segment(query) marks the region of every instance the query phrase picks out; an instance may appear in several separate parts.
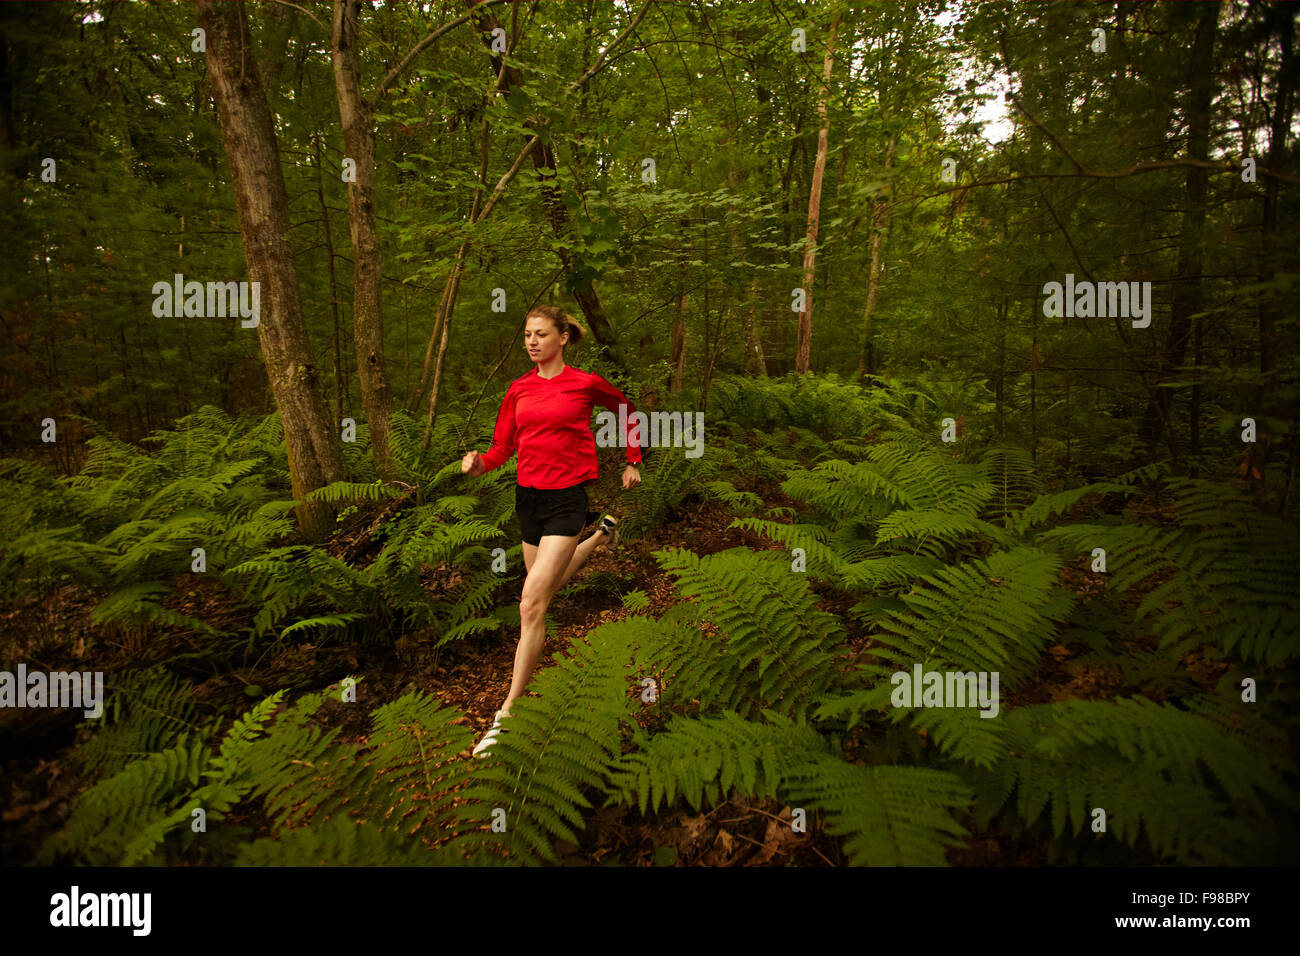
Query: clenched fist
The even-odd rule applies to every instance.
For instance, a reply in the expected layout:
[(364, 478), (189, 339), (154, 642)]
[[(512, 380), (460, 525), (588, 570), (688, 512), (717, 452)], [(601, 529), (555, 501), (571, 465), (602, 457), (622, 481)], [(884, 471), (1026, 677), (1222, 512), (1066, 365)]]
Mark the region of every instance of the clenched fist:
[(472, 476), (479, 476), (485, 473), (485, 467), (481, 455), (478, 451), (474, 450), (467, 453), (462, 460), (461, 466), (462, 474), (466, 474)]

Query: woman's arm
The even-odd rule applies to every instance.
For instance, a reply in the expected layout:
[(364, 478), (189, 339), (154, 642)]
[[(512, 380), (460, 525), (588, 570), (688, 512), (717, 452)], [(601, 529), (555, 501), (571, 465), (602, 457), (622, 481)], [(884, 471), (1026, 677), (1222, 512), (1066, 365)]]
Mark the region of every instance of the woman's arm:
[(635, 418), (636, 408), (622, 392), (598, 374), (592, 372), (587, 388), (589, 397), (593, 404), (598, 404), (616, 413), (621, 406), (626, 406), (627, 425), (626, 430), (626, 459), (629, 466), (639, 466), (642, 460), (641, 451), (640, 429)]
[(492, 445), (488, 452), (480, 457), (486, 473), (504, 464), (516, 451), (516, 433), (515, 404), (518, 392), (511, 386), (503, 399), (495, 426)]

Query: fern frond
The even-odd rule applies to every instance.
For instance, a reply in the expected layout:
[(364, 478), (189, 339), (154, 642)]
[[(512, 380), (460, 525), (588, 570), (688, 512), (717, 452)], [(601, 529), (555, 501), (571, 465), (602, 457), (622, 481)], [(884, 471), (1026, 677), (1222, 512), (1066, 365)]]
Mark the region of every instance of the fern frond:
[(1022, 536), (1032, 528), (1043, 523), (1054, 515), (1063, 514), (1089, 495), (1122, 494), (1132, 494), (1140, 490), (1135, 487), (1115, 482), (1101, 482), (1086, 485), (1076, 488), (1037, 497), (1014, 517), (1014, 528), (1017, 534)]
[(364, 500), (369, 501), (386, 501), (398, 496), (400, 491), (380, 480), (367, 483), (361, 483), (345, 481), (336, 481), (305, 494), (305, 500), (335, 503), (346, 501), (351, 502)]
[[(698, 697), (705, 708), (715, 703), (749, 716), (765, 708), (802, 716), (813, 697), (825, 689), (832, 677), (832, 646), (843, 638), (837, 618), (816, 608), (817, 599), (804, 576), (790, 571), (786, 555), (735, 548), (701, 558), (686, 550), (655, 551), (654, 556), (664, 570), (676, 577), (675, 587), (691, 604), (691, 611), (709, 622), (719, 633), (713, 641), (698, 633), (685, 648), (680, 641), (688, 633), (673, 627), (653, 632), (658, 640), (638, 652), (641, 666), (660, 668), (679, 683), (668, 699), (682, 701)], [(673, 689), (672, 678), (666, 677), (666, 687)]]
[(94, 776), (116, 774), (134, 759), (183, 743), (192, 736), (202, 738), (212, 735), (220, 718), (200, 719), (192, 687), (161, 667), (157, 666), (146, 670), (112, 675), (107, 688), (108, 692), (101, 717), (84, 722), (95, 729), (93, 735), (74, 751), (74, 755), (88, 773)]
[(878, 640), (881, 647), (872, 652), (906, 671), (917, 661), (927, 670), (999, 672), (1002, 686), (1012, 689), (1035, 671), (1041, 650), (1052, 640), (1058, 622), (1067, 615), (1073, 599), (1069, 593), (1054, 587), (1061, 563), (1055, 555), (1033, 548), (1021, 547), (941, 570), (923, 579), (924, 584), (901, 596), (907, 611), (891, 613), (882, 624)]
[[(322, 823), (286, 831), (274, 838), (263, 838), (241, 846), (235, 865), (275, 867), (328, 866), (445, 866), (468, 865), (463, 855), (455, 848), (431, 850), (420, 843), (367, 823), (358, 823), (346, 817), (332, 817)], [(491, 865), (490, 859), (478, 859), (473, 865)]]
[(827, 816), (826, 833), (846, 837), (843, 848), (854, 866), (944, 866), (946, 848), (960, 846), (970, 834), (956, 819), (965, 814), (973, 799), (970, 787), (952, 773), (927, 768), (898, 766), (860, 767), (829, 755), (819, 754), (791, 773), (785, 785), (784, 800), (823, 811)]
[(645, 623), (635, 619), (600, 626), (590, 633), (590, 644), (577, 642), (549, 668), (541, 672), (531, 685), (541, 697), (520, 697), (512, 704), (510, 716), (502, 722), (502, 731), (474, 773), (475, 781), (465, 795), (472, 803), (467, 815), (485, 826), (502, 820), (505, 832), (476, 834), (484, 845), (494, 845), (525, 863), (558, 862), (551, 841), (557, 838), (578, 843), (575, 830), (583, 828), (582, 809), (593, 806), (582, 791), (601, 787), (620, 749), (620, 724), (631, 717), (630, 682), (624, 670), (634, 634)]
[[(1252, 836), (1234, 822), (1242, 817), (1267, 818), (1273, 805), (1297, 812), (1295, 790), (1281, 775), (1289, 760), (1284, 754), (1262, 752), (1200, 716), (1141, 698), (1113, 701), (1074, 701), (1018, 708), (1005, 716), (1009, 757), (988, 770), (972, 771), (971, 781), (988, 796), (1016, 791), (1016, 815), (1031, 825), (1050, 807), (1053, 833), (1081, 832), (1095, 820), (1094, 807), (1105, 810), (1108, 829), (1132, 847), (1144, 832), (1156, 854), (1188, 864), (1228, 865), (1246, 855), (1253, 859), (1270, 859), (1276, 849), (1265, 831)], [(998, 799), (983, 800), (977, 815), (985, 821), (1002, 806)]]
[(76, 807), (63, 828), (44, 843), (38, 855), (38, 863), (47, 865), (64, 856), (70, 856), (86, 864), (106, 866), (121, 865), (133, 840), (160, 817), (170, 817), (178, 808), (188, 811), (185, 801), (190, 788), (198, 784), (201, 771), (210, 754), (203, 741), (191, 741), (147, 756), (131, 763), (114, 775), (99, 782), (80, 797)]

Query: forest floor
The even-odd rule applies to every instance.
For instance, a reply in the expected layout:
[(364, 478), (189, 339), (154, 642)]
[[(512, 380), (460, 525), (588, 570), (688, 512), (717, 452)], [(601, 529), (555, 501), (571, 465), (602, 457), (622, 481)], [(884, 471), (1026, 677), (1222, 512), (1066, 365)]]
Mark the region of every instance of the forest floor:
[[(318, 714), (325, 726), (339, 727), (339, 741), (363, 745), (370, 728), (371, 709), (418, 689), (463, 712), (459, 719), (481, 740), (509, 689), (517, 636), (482, 634), (437, 649), (407, 636), (394, 642), (337, 645), (287, 644), (252, 667), (193, 674), (196, 698), (210, 711), (237, 715), (253, 703), (243, 688), (318, 685), (352, 673), (370, 706), (359, 708), (328, 700)], [(770, 800), (750, 800), (733, 796), (701, 814), (675, 808), (642, 815), (635, 807), (596, 808), (590, 815), (579, 846), (560, 842), (556, 850), (565, 865), (841, 866), (847, 863), (835, 839), (813, 826), (810, 837), (793, 833), (789, 808)], [(728, 527), (736, 516), (715, 501), (688, 500), (664, 525), (610, 553), (600, 547), (548, 609), (548, 634), (539, 669), (552, 664), (555, 655), (599, 626), (629, 615), (613, 588), (580, 586), (589, 576), (605, 571), (649, 595), (650, 606), (635, 613), (657, 617), (677, 600), (671, 576), (659, 570), (651, 551), (685, 547), (703, 556), (737, 546), (760, 550), (783, 547), (752, 532)], [(79, 740), (75, 726), (80, 713), (48, 710), (0, 725), (0, 865), (30, 862), (43, 839), (63, 824), (78, 793), (87, 786), (67, 754)], [(52, 670), (142, 667), (187, 649), (144, 644), (140, 639), (97, 642), (92, 654), (86, 651), (86, 636), (100, 632), (88, 614), (100, 598), (68, 588), (0, 615), (0, 658)], [(1116, 673), (1070, 664), (1076, 650), (1063, 645), (1051, 648), (1039, 682), (1021, 695), (1003, 695), (1003, 708), (1051, 700), (1111, 696), (1120, 680)], [(973, 834), (966, 846), (948, 852), (948, 861), (956, 865), (1040, 865), (1046, 862), (1042, 847), (995, 832)], [(215, 582), (195, 586), (191, 577), (175, 608), (226, 630), (248, 625), (248, 614)], [(818, 607), (839, 615), (848, 629), (842, 664), (849, 668), (870, 648), (870, 638), (855, 629), (847, 610), (859, 597), (822, 589)], [(1063, 570), (1063, 581), (1084, 600), (1105, 585), (1081, 563)], [(868, 748), (858, 726), (843, 739), (845, 759), (865, 766)], [(330, 552), (355, 552), (366, 544), (339, 534), (328, 546)], [(796, 506), (775, 488), (762, 488), (766, 505)], [(1187, 669), (1208, 685), (1214, 681), (1213, 664), (1200, 671), (1193, 655)], [(438, 587), (437, 575), (445, 569), (427, 569), (430, 587)], [(256, 825), (259, 818), (253, 809), (245, 822)]]

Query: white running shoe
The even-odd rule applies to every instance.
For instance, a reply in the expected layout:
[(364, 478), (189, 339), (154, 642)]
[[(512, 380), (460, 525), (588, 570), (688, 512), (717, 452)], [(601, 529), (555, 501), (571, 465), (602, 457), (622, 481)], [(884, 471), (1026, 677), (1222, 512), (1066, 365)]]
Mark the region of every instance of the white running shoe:
[(605, 547), (611, 552), (614, 552), (618, 544), (618, 521), (613, 516), (606, 514), (601, 519), (599, 527), (606, 533), (607, 539)]
[(472, 756), (478, 756), (494, 743), (496, 738), (503, 729), (500, 724), (502, 717), (501, 711), (497, 711), (495, 715), (493, 725), (480, 742), (476, 745), (472, 751)]

